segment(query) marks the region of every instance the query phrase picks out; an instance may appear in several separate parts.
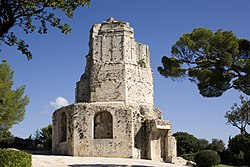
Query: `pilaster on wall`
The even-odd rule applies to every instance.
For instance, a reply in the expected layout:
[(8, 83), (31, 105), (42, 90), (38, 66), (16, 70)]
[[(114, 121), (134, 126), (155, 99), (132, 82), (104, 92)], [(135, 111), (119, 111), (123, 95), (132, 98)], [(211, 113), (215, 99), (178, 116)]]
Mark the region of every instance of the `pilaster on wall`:
[(165, 141), (166, 139), (165, 151), (166, 149), (166, 156), (165, 161), (168, 162), (173, 163), (174, 158), (178, 157), (177, 156), (177, 143), (175, 137), (170, 134), (172, 133), (169, 133), (166, 138)]

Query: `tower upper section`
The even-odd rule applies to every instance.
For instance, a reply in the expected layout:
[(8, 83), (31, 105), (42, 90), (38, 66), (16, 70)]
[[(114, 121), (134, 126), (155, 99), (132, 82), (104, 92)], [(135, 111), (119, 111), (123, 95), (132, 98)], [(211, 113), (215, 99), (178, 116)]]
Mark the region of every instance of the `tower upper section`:
[(77, 82), (76, 93), (76, 102), (113, 102), (118, 101), (123, 102), (148, 104), (153, 105), (153, 83), (152, 72), (150, 65), (149, 47), (147, 45), (141, 44), (135, 41), (133, 28), (130, 27), (129, 23), (124, 22), (110, 18), (108, 20), (99, 24), (95, 24), (90, 31), (89, 53), (87, 56), (87, 62), (85, 72), (82, 76), (80, 81)]

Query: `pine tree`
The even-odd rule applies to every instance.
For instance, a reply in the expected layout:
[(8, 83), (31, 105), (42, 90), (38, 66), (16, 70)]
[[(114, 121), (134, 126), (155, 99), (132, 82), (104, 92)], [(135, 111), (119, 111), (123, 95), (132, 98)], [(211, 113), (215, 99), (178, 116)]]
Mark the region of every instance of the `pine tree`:
[(231, 110), (227, 111), (225, 117), (226, 119), (227, 117), (227, 124), (231, 125), (239, 129), (241, 134), (249, 134), (247, 131), (247, 127), (250, 126), (250, 99), (246, 97), (242, 96), (240, 96), (241, 104), (239, 104), (235, 103), (231, 108)]
[(0, 139), (10, 134), (9, 130), (13, 125), (18, 123), (22, 121), (24, 119), (25, 111), (25, 106), (27, 106), (29, 102), (29, 98), (26, 94), (24, 97), (25, 86), (23, 85), (19, 87), (15, 90), (11, 90), (14, 83), (13, 76), (14, 76), (14, 72), (10, 67), (6, 60), (3, 60), (1, 64), (0, 65)]
[(226, 91), (232, 88), (238, 90), (247, 95), (250, 95), (250, 40), (237, 38), (231, 31), (226, 31), (218, 30), (215, 32), (205, 28), (196, 28), (193, 32), (184, 34), (180, 38), (172, 47), (171, 53), (172, 57), (162, 56), (162, 67), (158, 67), (159, 73), (163, 76), (175, 80), (181, 78), (187, 78), (192, 82), (196, 84), (202, 96), (207, 97), (219, 97)]

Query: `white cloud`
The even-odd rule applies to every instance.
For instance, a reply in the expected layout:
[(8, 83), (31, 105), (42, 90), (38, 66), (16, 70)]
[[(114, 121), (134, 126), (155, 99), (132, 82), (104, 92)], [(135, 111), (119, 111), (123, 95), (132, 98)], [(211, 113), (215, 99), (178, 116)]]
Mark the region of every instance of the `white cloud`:
[(47, 103), (46, 107), (45, 105), (43, 111), (38, 114), (41, 115), (51, 115), (51, 113), (52, 113), (57, 109), (62, 108), (60, 107), (69, 105), (68, 100), (63, 97), (57, 97), (54, 101), (50, 101), (48, 105)]
[(68, 101), (66, 101), (68, 100), (62, 97), (58, 97), (54, 100), (56, 101), (51, 101), (50, 104), (50, 106), (54, 108), (55, 109), (57, 109), (63, 106), (65, 106), (69, 105)]

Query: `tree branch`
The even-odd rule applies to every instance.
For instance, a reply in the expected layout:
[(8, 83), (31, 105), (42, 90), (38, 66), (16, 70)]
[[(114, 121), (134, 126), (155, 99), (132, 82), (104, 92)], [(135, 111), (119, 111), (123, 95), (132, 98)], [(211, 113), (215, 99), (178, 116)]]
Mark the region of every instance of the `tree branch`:
[(1, 9), (3, 16), (6, 16), (6, 18), (2, 20), (1, 19), (0, 30), (0, 36), (1, 38), (5, 35), (4, 34), (8, 33), (9, 29), (13, 26), (16, 20), (15, 21), (14, 14), (10, 6), (6, 1), (2, 0), (1, 3)]

